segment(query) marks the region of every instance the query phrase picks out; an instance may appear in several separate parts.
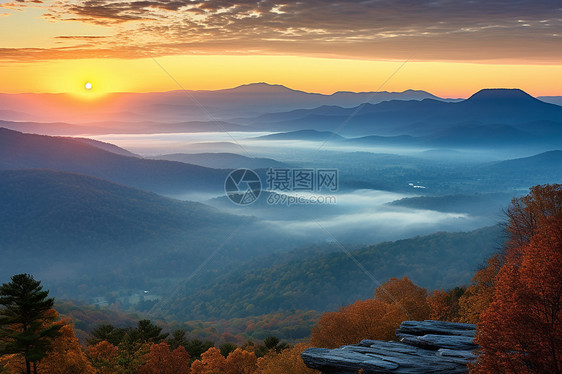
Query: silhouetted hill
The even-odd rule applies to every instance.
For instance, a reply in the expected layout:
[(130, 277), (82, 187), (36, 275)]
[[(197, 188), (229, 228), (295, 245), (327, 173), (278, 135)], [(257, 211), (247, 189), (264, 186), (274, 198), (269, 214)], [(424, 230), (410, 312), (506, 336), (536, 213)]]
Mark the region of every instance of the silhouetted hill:
[(467, 195), (461, 194), (457, 195), (435, 196), (422, 196), (405, 198), (391, 202), (390, 205), (407, 207), (417, 209), (425, 209), (446, 212), (464, 213), (468, 214), (485, 216), (490, 217), (500, 217), (504, 208), (509, 205), (513, 195), (509, 193), (488, 193), (486, 194), (477, 194)]
[(36, 122), (28, 121), (15, 121), (0, 119), (0, 128), (3, 128), (26, 133), (32, 133), (37, 134), (58, 136), (61, 135), (71, 135), (75, 134), (78, 135), (87, 133), (92, 134), (103, 134), (115, 132), (115, 124), (111, 130), (109, 127), (103, 127), (103, 124), (78, 125), (61, 122), (42, 122), (38, 119)]
[[(61, 244), (75, 240), (74, 244), (84, 246), (91, 244), (84, 242), (84, 238), (94, 236), (119, 243), (129, 245), (141, 243), (149, 237), (157, 235), (163, 238), (174, 232), (182, 233), (192, 231), (212, 225), (229, 224), (228, 215), (223, 215), (217, 210), (199, 203), (178, 201), (147, 192), (112, 183), (98, 178), (77, 174), (43, 170), (29, 169), (0, 171), (0, 181), (2, 210), (0, 208), (2, 234), (0, 240), (4, 243), (16, 243), (24, 237), (44, 243), (47, 235), (56, 243)], [(230, 224), (234, 223), (234, 217), (230, 217)]]
[(406, 135), (396, 136), (381, 136), (371, 135), (367, 136), (349, 139), (348, 138), (347, 143), (351, 144), (364, 145), (415, 145), (424, 144), (422, 139)]
[(288, 167), (287, 164), (268, 158), (252, 158), (233, 153), (203, 153), (187, 154), (179, 153), (177, 154), (170, 154), (151, 157), (153, 159), (175, 161), (217, 169), (230, 169), (245, 168), (254, 169), (274, 167)]
[(541, 97), (536, 97), (540, 100), (547, 103), (555, 104), (561, 106), (562, 106), (562, 96), (539, 96)]
[(512, 105), (513, 102), (519, 102), (524, 104), (539, 101), (527, 93), (520, 89), (492, 88), (487, 89), (483, 89), (470, 96), (467, 100), (463, 101), (466, 103), (479, 103), (487, 105), (494, 105), (503, 104)]
[[(312, 93), (291, 89), (283, 86), (264, 83), (254, 83), (227, 89), (213, 90), (180, 90), (165, 92), (137, 93), (111, 93), (93, 102), (77, 99), (71, 95), (61, 94), (0, 94), (0, 119), (20, 121), (59, 122), (79, 123), (106, 122), (111, 129), (116, 121), (128, 122), (133, 125), (146, 121), (151, 121), (164, 123), (181, 122), (188, 118), (194, 121), (214, 121), (303, 108), (313, 108), (324, 105), (334, 105), (353, 107), (365, 102), (377, 103), (389, 100), (421, 100), (427, 98), (439, 99), (427, 92), (410, 90), (402, 92), (340, 92), (330, 95)], [(30, 131), (20, 127), (19, 131)], [(211, 122), (207, 127), (213, 127)]]
[(562, 107), (553, 104), (549, 104), (539, 100), (531, 96), (519, 89), (483, 89), (476, 93), (466, 100), (458, 103), (451, 104), (452, 108), (458, 109), (459, 112), (451, 114), (463, 115), (465, 119), (474, 120), (478, 120), (484, 123), (493, 123), (493, 122), (506, 124), (510, 123), (515, 124), (538, 120), (545, 120), (562, 121)]
[(75, 138), (69, 138), (74, 139), (79, 141), (93, 146), (109, 152), (124, 156), (131, 157), (140, 157), (140, 156), (131, 152), (127, 150), (110, 143), (99, 141), (94, 139), (84, 138)]
[(327, 141), (325, 140), (336, 141), (343, 140), (346, 139), (332, 132), (328, 131), (306, 130), (299, 130), (297, 131), (271, 134), (254, 138), (254, 139), (269, 140), (293, 140), (316, 141)]
[[(160, 278), (185, 274), (193, 270), (208, 257), (210, 249), (216, 248), (238, 225), (251, 220), (222, 213), (214, 208), (198, 203), (177, 201), (89, 176), (45, 170), (0, 170), (0, 248), (2, 255), (0, 272), (4, 278), (16, 272), (30, 271), (55, 286), (59, 293), (82, 298), (97, 292), (107, 292), (117, 279), (123, 288), (136, 284), (154, 283)], [(245, 246), (243, 251), (224, 252), (223, 262), (240, 261), (239, 257), (252, 251), (251, 246)], [(90, 279), (88, 292), (78, 293), (76, 287), (85, 279)]]
[(46, 122), (14, 121), (0, 120), (0, 127), (22, 132), (56, 136), (61, 135), (75, 135), (82, 136), (85, 134), (93, 135), (108, 134), (140, 134), (163, 133), (217, 132), (232, 131), (249, 131), (256, 130), (248, 126), (239, 125), (224, 121), (211, 120), (205, 121), (195, 121), (168, 123), (161, 123), (143, 120), (139, 120), (132, 122), (117, 121), (99, 122), (93, 122), (80, 125), (62, 122)]
[[(455, 134), (455, 129), (482, 127), (478, 139), (498, 138), (497, 129), (503, 126), (506, 130), (510, 127), (522, 132), (523, 136), (533, 135), (541, 141), (542, 131), (537, 131), (532, 124), (538, 122), (551, 124), (549, 131), (559, 129), (562, 122), (562, 107), (538, 100), (518, 89), (483, 89), (466, 100), (458, 102), (445, 102), (431, 99), (403, 101), (395, 100), (374, 104), (363, 104), (353, 108), (331, 107), (320, 107), (313, 109), (263, 115), (249, 122), (254, 126), (271, 131), (287, 131), (305, 128), (321, 131), (334, 131), (341, 126), (341, 134), (348, 136), (369, 135), (406, 135), (426, 137), (429, 144), (433, 139), (456, 138), (456, 143), (462, 143), (463, 133)], [(488, 133), (487, 126), (494, 126)]]
[(161, 160), (151, 160), (125, 156), (106, 151), (94, 146), (75, 139), (27, 134), (0, 128), (0, 169), (17, 169), (38, 168), (80, 173), (94, 176), (130, 186), (164, 194), (177, 194), (189, 191), (211, 191), (222, 192), (224, 182), (227, 172), (184, 163)]
[[(250, 269), (237, 269), (196, 292), (177, 291), (167, 303), (170, 314), (179, 319), (193, 318), (200, 319), (231, 318), (287, 310), (335, 310), (356, 300), (372, 297), (374, 290), (379, 284), (361, 270), (349, 256), (335, 246), (326, 248), (302, 249), (270, 259), (270, 266), (263, 266), (263, 261)], [(503, 231), (498, 225), (469, 232), (453, 233), (441, 233), (392, 242), (351, 250), (351, 255), (381, 283), (392, 277), (407, 276), (418, 285), (431, 289), (452, 287), (468, 283), (477, 267), (492, 253), (503, 245)]]
[[(492, 163), (483, 167), (480, 169), (491, 173), (493, 172), (503, 174), (510, 173), (515, 173), (523, 175), (535, 175), (538, 173), (549, 173), (552, 178), (552, 182), (559, 183), (562, 176), (562, 150), (554, 150), (528, 157), (508, 160)], [(552, 173), (558, 169), (559, 173)]]

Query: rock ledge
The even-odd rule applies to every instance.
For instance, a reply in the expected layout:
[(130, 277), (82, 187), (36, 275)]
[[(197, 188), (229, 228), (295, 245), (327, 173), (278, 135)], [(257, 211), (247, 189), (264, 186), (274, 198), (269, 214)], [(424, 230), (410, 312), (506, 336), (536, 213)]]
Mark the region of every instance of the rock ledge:
[(302, 359), (309, 368), (319, 370), (326, 374), (356, 374), (361, 368), (364, 374), (387, 373), (403, 374), (418, 373), (468, 373), (467, 363), (477, 358), (473, 351), (479, 347), (473, 341), (476, 331), (476, 325), (427, 320), (429, 321), (404, 321), (396, 332), (399, 342), (389, 342), (369, 340), (364, 340), (357, 344), (343, 346), (335, 349), (309, 348), (301, 354)]

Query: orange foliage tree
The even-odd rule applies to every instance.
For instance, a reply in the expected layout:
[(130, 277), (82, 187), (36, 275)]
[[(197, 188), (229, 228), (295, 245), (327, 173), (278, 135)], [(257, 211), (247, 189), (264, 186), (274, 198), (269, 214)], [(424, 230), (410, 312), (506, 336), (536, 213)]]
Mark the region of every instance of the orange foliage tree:
[(400, 279), (393, 278), (375, 290), (375, 298), (363, 301), (358, 301), (335, 312), (324, 313), (312, 331), (310, 340), (311, 346), (333, 348), (347, 344), (354, 344), (364, 339), (393, 340), (395, 336), (395, 331), (402, 321), (409, 319), (427, 319), (430, 313), (430, 309), (427, 303), (427, 291), (413, 284), (407, 277)]
[(478, 323), (481, 315), (489, 306), (493, 300), (498, 274), (502, 266), (503, 262), (497, 253), (487, 261), (487, 266), (476, 272), (472, 280), (472, 285), (468, 287), (465, 293), (459, 298), (459, 313), (458, 322), (469, 323)]
[(505, 258), (505, 264), (498, 273), (493, 301), (488, 309), (482, 314), (476, 341), (481, 345), (482, 353), (471, 371), (477, 373), (501, 372), (512, 373), (562, 373), (562, 274), (560, 270), (562, 266), (562, 185), (533, 186), (530, 194), (520, 199), (516, 199), (508, 211), (509, 219), (508, 229), (510, 236)]
[(513, 199), (511, 205), (507, 211), (509, 221), (507, 227), (510, 237), (507, 247), (516, 249), (520, 247), (528, 244), (542, 223), (554, 217), (562, 217), (562, 185), (558, 184), (551, 185), (540, 185), (531, 187), (529, 194), (520, 198)]
[(421, 287), (417, 286), (410, 280), (406, 277), (400, 278), (402, 279), (393, 278), (375, 289), (375, 298), (386, 303), (398, 305), (410, 320), (423, 320), (428, 318), (431, 311), (427, 301), (427, 290)]
[(153, 344), (150, 346), (150, 350), (143, 358), (145, 362), (143, 366), (140, 367), (139, 374), (188, 374), (190, 370), (190, 356), (182, 345), (171, 351), (168, 343), (163, 342), (158, 344)]
[(509, 254), (506, 263), (499, 273), (494, 299), (489, 309), (485, 311), (478, 326), (479, 330), (477, 341), (482, 346), (482, 353), (472, 371), (476, 373), (500, 372), (507, 373), (562, 373), (562, 220), (553, 220), (551, 224), (543, 228), (530, 239), (530, 243)]
[(37, 364), (38, 374), (70, 374), (75, 373), (94, 374), (95, 371), (75, 336), (73, 328), (69, 320), (58, 322), (63, 325), (60, 330), (61, 335), (55, 338), (52, 344), (51, 349), (46, 357)]
[(225, 372), (227, 368), (226, 364), (226, 360), (224, 356), (220, 353), (220, 350), (214, 347), (210, 347), (206, 352), (201, 355), (201, 360), (196, 360), (192, 363), (191, 368), (191, 374), (217, 374)]
[(227, 370), (224, 374), (252, 374), (256, 372), (257, 366), (257, 358), (254, 352), (249, 352), (238, 348), (231, 352), (226, 359)]
[(459, 318), (459, 309), (460, 311), (459, 299), (465, 293), (465, 288), (457, 287), (448, 291), (440, 290), (436, 290), (426, 299), (431, 311), (429, 318), (433, 320), (446, 321), (457, 321)]
[(278, 353), (274, 351), (270, 351), (267, 355), (258, 359), (257, 368), (257, 374), (284, 374), (288, 373), (295, 374), (313, 374), (318, 372), (308, 368), (304, 363), (300, 355), (306, 349), (310, 347), (306, 344), (300, 343), (291, 348), (285, 349)]
[[(34, 371), (38, 374), (70, 374), (75, 373), (94, 374), (95, 371), (87, 357), (84, 353), (74, 333), (73, 327), (69, 319), (64, 319), (54, 323), (59, 326), (58, 330), (59, 332), (58, 336), (54, 338), (51, 344), (50, 349), (45, 357), (34, 365)], [(0, 373), (21, 373), (26, 371), (25, 366), (25, 360), (19, 355), (4, 355), (0, 361)], [(59, 315), (56, 310), (52, 309), (48, 311), (48, 317), (44, 325), (47, 326), (49, 321), (58, 319)]]
[(191, 374), (252, 374), (256, 373), (257, 367), (257, 359), (254, 352), (250, 352), (237, 348), (229, 354), (226, 358), (221, 354), (219, 349), (212, 347), (201, 355), (201, 360), (195, 360), (191, 366)]
[(117, 359), (118, 355), (118, 348), (112, 344), (106, 341), (101, 341), (95, 345), (88, 348), (87, 353), (90, 359), (92, 364), (96, 370), (98, 374), (111, 374), (117, 372), (118, 361)]

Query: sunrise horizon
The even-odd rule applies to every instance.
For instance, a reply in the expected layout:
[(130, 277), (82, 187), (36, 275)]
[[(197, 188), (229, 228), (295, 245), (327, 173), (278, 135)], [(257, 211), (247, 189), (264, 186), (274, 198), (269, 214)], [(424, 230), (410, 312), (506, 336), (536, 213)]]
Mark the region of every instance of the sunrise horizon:
[[(14, 36), (0, 40), (0, 93), (71, 93), (86, 97), (95, 97), (114, 92), (163, 92), (181, 89), (194, 90), (220, 90), (257, 82), (268, 82), (307, 92), (330, 94), (340, 91), (361, 92), (380, 91), (401, 92), (408, 89), (424, 90), (440, 97), (465, 98), (483, 88), (519, 88), (534, 96), (562, 96), (562, 53), (558, 47), (560, 36), (560, 19), (555, 15), (561, 10), (553, 4), (531, 5), (524, 3), (513, 5), (498, 12), (492, 3), (465, 4), (461, 2), (416, 4), (375, 2), (335, 2), (329, 7), (317, 2), (270, 1), (224, 4), (213, 1), (154, 1), (127, 3), (106, 0), (85, 3), (38, 0), (34, 1), (0, 2), (0, 33)], [(85, 82), (93, 83), (88, 96), (82, 95)]]

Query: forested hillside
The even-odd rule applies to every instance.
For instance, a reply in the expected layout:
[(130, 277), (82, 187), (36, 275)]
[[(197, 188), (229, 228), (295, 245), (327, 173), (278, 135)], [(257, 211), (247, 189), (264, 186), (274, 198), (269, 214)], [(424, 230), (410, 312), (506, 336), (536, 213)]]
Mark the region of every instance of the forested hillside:
[[(287, 254), (285, 261), (277, 255), (272, 266), (251, 266), (245, 269), (234, 271), (195, 292), (178, 289), (162, 309), (177, 319), (211, 319), (265, 314), (277, 311), (304, 310), (332, 310), (356, 300), (371, 297), (373, 289), (379, 285), (355, 263), (345, 252), (334, 245), (323, 250), (319, 248)], [(448, 288), (468, 283), (475, 270), (482, 265), (487, 257), (503, 245), (504, 235), (500, 225), (468, 232), (454, 233), (438, 233), (426, 236), (375, 245), (353, 250), (349, 253), (381, 284), (391, 277), (407, 276), (419, 285), (431, 289)]]

